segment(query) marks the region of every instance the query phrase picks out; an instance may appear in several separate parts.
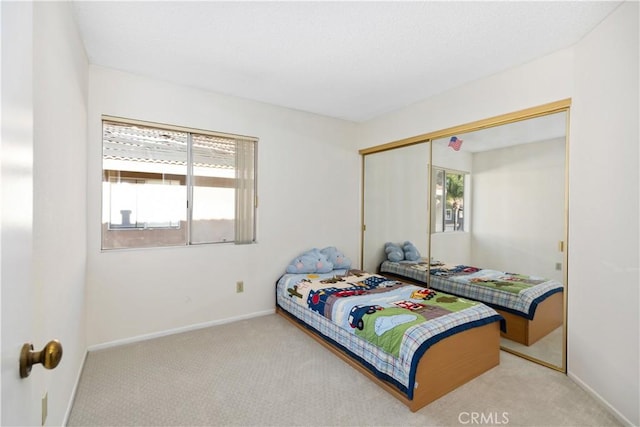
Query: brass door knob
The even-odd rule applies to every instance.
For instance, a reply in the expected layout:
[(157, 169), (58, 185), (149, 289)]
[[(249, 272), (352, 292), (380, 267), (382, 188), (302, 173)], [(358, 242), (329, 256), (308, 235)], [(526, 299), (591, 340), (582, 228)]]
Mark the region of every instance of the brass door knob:
[(60, 342), (56, 340), (52, 340), (46, 344), (43, 350), (36, 352), (32, 351), (34, 346), (30, 343), (26, 343), (23, 345), (20, 357), (20, 377), (25, 378), (29, 376), (32, 366), (39, 363), (43, 365), (47, 369), (54, 369), (59, 363), (62, 357), (63, 350)]

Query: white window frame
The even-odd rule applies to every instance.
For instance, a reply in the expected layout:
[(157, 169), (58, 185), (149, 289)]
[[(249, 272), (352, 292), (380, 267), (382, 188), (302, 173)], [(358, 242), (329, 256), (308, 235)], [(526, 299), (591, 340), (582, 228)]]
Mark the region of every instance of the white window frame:
[[(442, 223), (438, 224), (437, 218), (438, 214), (434, 215), (432, 225), (433, 229), (433, 233), (454, 233), (469, 232), (470, 224), (468, 220), (470, 217), (469, 213), (470, 207), (470, 198), (471, 176), (470, 172), (453, 169), (434, 165), (432, 166), (433, 200), (432, 206), (437, 209), (441, 209), (441, 219)], [(446, 183), (447, 175), (463, 175), (463, 207), (461, 211), (454, 213), (452, 209), (446, 207)], [(437, 206), (436, 200), (437, 194), (437, 178), (438, 172), (442, 172), (444, 176), (442, 200), (442, 206)], [(447, 230), (446, 221), (453, 220), (455, 225), (458, 219), (463, 219), (461, 229), (455, 229)], [(458, 218), (454, 218), (455, 214), (459, 214)], [(438, 225), (442, 226), (439, 229)]]
[[(103, 115), (101, 123), (102, 129), (102, 205), (103, 203), (101, 242), (102, 250), (186, 246), (223, 243), (246, 244), (256, 243), (257, 205), (257, 146), (258, 138), (254, 137), (191, 128), (112, 116)], [(181, 228), (176, 226), (162, 227), (152, 227), (124, 226), (112, 227), (111, 222), (105, 218), (105, 209), (111, 209), (105, 198), (105, 184), (112, 176), (107, 176), (107, 172), (114, 172), (105, 168), (105, 124), (150, 128), (156, 131), (170, 131), (188, 134), (185, 176), (183, 180), (186, 187), (186, 194), (184, 198), (186, 230), (180, 231), (184, 238), (176, 238), (177, 242), (153, 244), (153, 238), (146, 240), (144, 244), (127, 244), (128, 239), (121, 233), (145, 233), (147, 237), (152, 233), (162, 233), (162, 230), (175, 230)], [(193, 166), (193, 136), (211, 137), (224, 140), (226, 144), (234, 145), (235, 151), (234, 177), (226, 178), (204, 178), (214, 182), (204, 187), (221, 188), (233, 188), (235, 197), (234, 208), (234, 235), (231, 240), (217, 241), (196, 241), (192, 235), (194, 196), (194, 185), (203, 178), (194, 179)], [(114, 236), (105, 233), (120, 233), (119, 244), (113, 244), (109, 238)], [(134, 175), (140, 172), (130, 171), (128, 175)]]

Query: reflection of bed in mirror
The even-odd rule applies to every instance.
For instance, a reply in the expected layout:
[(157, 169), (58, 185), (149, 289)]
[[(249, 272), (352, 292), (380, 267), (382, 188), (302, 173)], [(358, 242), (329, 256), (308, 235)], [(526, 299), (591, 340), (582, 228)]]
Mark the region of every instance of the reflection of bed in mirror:
[[(362, 268), (377, 272), (385, 256), (384, 243), (409, 240), (415, 243), (423, 257), (452, 263), (541, 276), (555, 281), (566, 291), (568, 274), (567, 237), (568, 206), (567, 157), (568, 147), (567, 130), (570, 99), (445, 129), (361, 150), (364, 170), (363, 180)], [(501, 338), (503, 349), (559, 370), (566, 369), (565, 291), (555, 293), (536, 306), (536, 315), (531, 319), (503, 310), (502, 314), (511, 325), (508, 338)], [(539, 325), (537, 319), (550, 319), (549, 325)], [(555, 331), (547, 333), (556, 324)]]
[[(426, 258), (416, 262), (406, 261), (397, 262), (385, 261), (379, 266), (381, 274), (426, 285), (435, 290), (445, 292), (485, 303), (500, 313), (506, 319), (506, 331), (501, 333), (503, 337), (528, 346), (532, 345), (562, 325), (563, 317), (563, 286), (557, 281), (534, 276), (529, 276), (457, 264), (453, 265), (434, 261), (429, 268)], [(426, 278), (430, 273), (429, 282)]]

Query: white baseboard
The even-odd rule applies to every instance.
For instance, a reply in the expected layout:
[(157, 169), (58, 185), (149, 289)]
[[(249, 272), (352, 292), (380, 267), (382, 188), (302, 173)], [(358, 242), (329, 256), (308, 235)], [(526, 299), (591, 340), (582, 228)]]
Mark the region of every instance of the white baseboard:
[(72, 390), (67, 408), (64, 417), (63, 426), (67, 426), (69, 419), (73, 406), (77, 392), (80, 380), (88, 354), (86, 350), (77, 374), (74, 386)]
[(256, 312), (240, 316), (190, 325), (178, 328), (158, 332), (154, 333), (141, 335), (123, 339), (90, 346), (87, 349), (87, 351), (95, 351), (143, 341), (184, 332), (192, 331), (213, 326), (219, 325), (266, 315), (273, 314), (275, 313), (275, 309), (271, 309), (260, 312)]
[(594, 390), (571, 372), (567, 372), (567, 376), (579, 386), (599, 402), (605, 406), (623, 425), (630, 427), (634, 427), (635, 425), (615, 408), (607, 401)]

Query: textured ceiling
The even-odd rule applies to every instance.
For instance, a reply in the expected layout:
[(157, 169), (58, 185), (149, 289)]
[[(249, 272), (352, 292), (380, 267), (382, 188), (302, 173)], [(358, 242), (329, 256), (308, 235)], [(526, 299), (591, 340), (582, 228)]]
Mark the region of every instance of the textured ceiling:
[(445, 1), (377, 2), (305, 2), (299, 1), (277, 2), (227, 2), (143, 1), (119, 2), (73, 1), (73, 8), (90, 63), (221, 93), (358, 122), (365, 121), (463, 84), (527, 62), (575, 44), (617, 7), (621, 2), (555, 1), (449, 2)]

